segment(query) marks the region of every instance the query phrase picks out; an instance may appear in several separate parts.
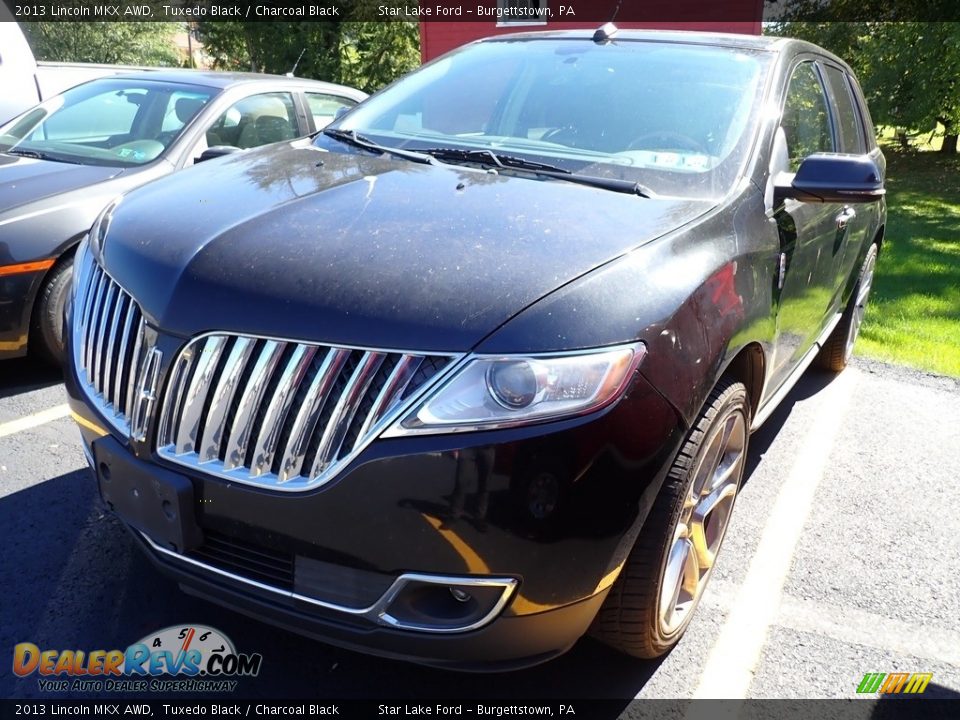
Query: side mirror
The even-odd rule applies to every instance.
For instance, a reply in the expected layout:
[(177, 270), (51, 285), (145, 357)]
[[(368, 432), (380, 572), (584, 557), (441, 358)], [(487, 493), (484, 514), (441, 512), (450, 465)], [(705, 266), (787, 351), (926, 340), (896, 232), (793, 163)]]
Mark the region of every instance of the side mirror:
[(885, 194), (882, 170), (869, 155), (852, 155), (825, 153), (818, 153), (808, 156), (795, 174), (781, 173), (775, 178), (774, 197), (775, 205), (779, 205), (788, 198), (806, 202), (841, 203), (841, 204), (878, 202)]
[(195, 162), (197, 163), (225, 156), (242, 150), (236, 146), (218, 145), (205, 149)]

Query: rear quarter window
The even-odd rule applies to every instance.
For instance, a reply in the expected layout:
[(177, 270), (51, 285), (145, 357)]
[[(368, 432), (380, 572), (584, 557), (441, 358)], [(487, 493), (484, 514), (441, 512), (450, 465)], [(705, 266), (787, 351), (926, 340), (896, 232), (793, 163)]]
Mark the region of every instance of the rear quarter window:
[(825, 72), (835, 107), (835, 117), (839, 134), (840, 152), (855, 154), (861, 154), (865, 152), (866, 148), (861, 117), (846, 74), (841, 70), (831, 65), (825, 65)]

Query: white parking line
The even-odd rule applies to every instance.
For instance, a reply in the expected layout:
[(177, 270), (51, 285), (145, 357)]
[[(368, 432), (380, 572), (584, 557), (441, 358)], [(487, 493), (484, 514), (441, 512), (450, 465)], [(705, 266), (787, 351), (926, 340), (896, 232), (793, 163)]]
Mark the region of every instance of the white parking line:
[(11, 421), (0, 424), (0, 438), (43, 425), (52, 421), (65, 417), (69, 415), (69, 407), (66, 403), (46, 410)]
[[(875, 648), (894, 653), (899, 656), (921, 658), (960, 667), (960, 632), (940, 625), (910, 623), (848, 605), (825, 604), (822, 600), (811, 600), (784, 594), (774, 624), (779, 627), (818, 635), (841, 643)], [(736, 588), (711, 588), (700, 603), (698, 612), (729, 613), (736, 602)]]
[(853, 607), (826, 604), (821, 601), (806, 600), (787, 596), (783, 600), (777, 624), (795, 630), (814, 633), (845, 643), (877, 648), (905, 656), (921, 658), (960, 667), (960, 633), (942, 626), (918, 625), (887, 617)]
[(815, 494), (836, 436), (842, 424), (859, 377), (857, 370), (850, 367), (817, 395), (816, 417), (798, 449), (795, 462), (781, 488), (743, 582), (734, 599), (730, 614), (709, 656), (694, 698), (745, 698), (770, 627), (778, 618), (782, 591), (801, 532), (812, 507)]

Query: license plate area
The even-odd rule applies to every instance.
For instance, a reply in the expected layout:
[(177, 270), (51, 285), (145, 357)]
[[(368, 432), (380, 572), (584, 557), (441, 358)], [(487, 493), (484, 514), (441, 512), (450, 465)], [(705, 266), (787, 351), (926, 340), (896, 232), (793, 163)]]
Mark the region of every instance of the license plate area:
[(154, 542), (168, 549), (181, 553), (197, 548), (203, 543), (203, 535), (196, 521), (193, 483), (189, 478), (137, 460), (114, 438), (107, 436), (94, 441), (93, 446), (96, 472), (101, 497), (125, 522), (149, 536)]

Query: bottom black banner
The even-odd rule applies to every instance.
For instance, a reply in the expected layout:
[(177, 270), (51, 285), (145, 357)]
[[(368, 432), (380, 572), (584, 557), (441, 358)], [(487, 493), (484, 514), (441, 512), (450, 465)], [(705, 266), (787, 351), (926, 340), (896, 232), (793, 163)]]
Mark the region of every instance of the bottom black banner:
[(197, 699), (165, 700), (161, 701), (125, 700), (117, 698), (109, 702), (81, 700), (0, 700), (0, 720), (11, 718), (141, 717), (158, 718), (182, 718), (187, 716), (265, 718), (412, 718), (558, 718), (715, 720), (896, 720), (909, 718), (947, 720), (960, 717), (960, 701), (911, 698), (887, 700), (573, 700), (564, 703), (553, 700), (454, 701), (364, 700), (233, 700), (228, 702)]

